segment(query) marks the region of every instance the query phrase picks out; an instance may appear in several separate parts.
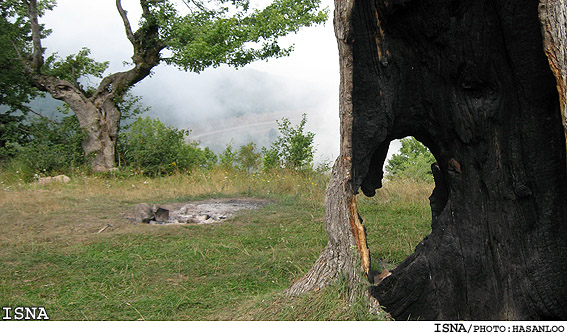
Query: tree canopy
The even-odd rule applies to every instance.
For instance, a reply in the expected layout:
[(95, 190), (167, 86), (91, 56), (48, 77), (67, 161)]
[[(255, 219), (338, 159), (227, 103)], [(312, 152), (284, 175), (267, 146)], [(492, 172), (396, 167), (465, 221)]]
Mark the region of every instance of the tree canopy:
[[(155, 66), (162, 61), (188, 71), (199, 72), (209, 67), (216, 67), (224, 64), (235, 67), (241, 67), (254, 61), (289, 55), (293, 47), (281, 47), (279, 38), (298, 31), (302, 27), (323, 23), (327, 19), (328, 9), (320, 10), (320, 0), (275, 0), (263, 9), (252, 8), (249, 0), (182, 1), (183, 5), (178, 5), (176, 1), (164, 0), (140, 0), (142, 15), (135, 31), (128, 17), (128, 12), (122, 5), (121, 0), (116, 0), (116, 7), (123, 21), (126, 36), (134, 48), (132, 59), (135, 68)], [(44, 48), (39, 47), (42, 39), (50, 34), (50, 30), (39, 24), (38, 20), (46, 11), (55, 9), (55, 2), (51, 0), (27, 0), (23, 1), (8, 1), (1, 5), (2, 15), (2, 31), (3, 59), (15, 63), (20, 70), (24, 66), (44, 74), (68, 81), (80, 87), (79, 80), (87, 75), (102, 78), (109, 62), (98, 62), (89, 57), (90, 50), (86, 48), (64, 58), (55, 53), (43, 59)]]

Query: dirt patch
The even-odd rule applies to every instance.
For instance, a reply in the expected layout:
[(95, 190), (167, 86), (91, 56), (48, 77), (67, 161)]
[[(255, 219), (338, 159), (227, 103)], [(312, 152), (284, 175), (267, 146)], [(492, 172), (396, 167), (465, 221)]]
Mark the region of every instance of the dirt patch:
[(221, 222), (232, 217), (238, 212), (244, 210), (252, 210), (262, 208), (271, 201), (263, 199), (251, 198), (226, 198), (224, 199), (214, 199), (182, 203), (165, 204), (155, 205), (150, 208), (149, 204), (140, 203), (125, 217), (131, 220), (159, 225), (176, 224), (208, 224)]

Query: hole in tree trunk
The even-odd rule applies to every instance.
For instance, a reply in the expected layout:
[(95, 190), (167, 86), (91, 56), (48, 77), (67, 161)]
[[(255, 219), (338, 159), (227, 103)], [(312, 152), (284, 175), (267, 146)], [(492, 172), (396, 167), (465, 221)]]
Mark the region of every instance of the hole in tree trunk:
[[(431, 208), (424, 216), (424, 224), (431, 222), (431, 233), (398, 265), (387, 278), (371, 289), (371, 293), (395, 319), (448, 320), (530, 320), (567, 318), (567, 245), (567, 186), (565, 148), (565, 131), (562, 125), (558, 86), (542, 47), (542, 26), (538, 18), (538, 10), (546, 16), (550, 3), (501, 1), (404, 1), (396, 4), (386, 1), (337, 1), (335, 22), (341, 62), (341, 152), (345, 153), (344, 174), (338, 173), (336, 179), (351, 182), (353, 192), (373, 196), (383, 185), (383, 165), (391, 140), (411, 134), (431, 149), (439, 165), (434, 167), (436, 188), (432, 193)], [(390, 237), (383, 231), (374, 233), (371, 214), (373, 209), (377, 221), (385, 223), (387, 210), (380, 196), (369, 199), (359, 196), (359, 209), (368, 226), (368, 237), (373, 254), (377, 253), (375, 246), (393, 240), (404, 240), (398, 233)], [(339, 215), (329, 216), (329, 237), (344, 236), (333, 229)], [(398, 206), (396, 216), (402, 227), (409, 223), (402, 217), (406, 210)], [(330, 254), (342, 248), (330, 243)], [(418, 241), (407, 240), (410, 250)], [(389, 188), (385, 183), (381, 193)]]
[[(370, 283), (377, 284), (390, 275), (390, 271), (402, 262), (414, 252), (417, 245), (422, 242), (431, 231), (432, 217), (438, 216), (445, 206), (448, 198), (445, 177), (429, 148), (421, 142), (413, 137), (405, 137), (400, 140), (394, 140), (383, 145), (374, 152), (370, 169), (364, 181), (378, 186), (378, 190), (373, 191), (368, 187), (363, 188), (370, 196), (374, 192), (375, 196), (369, 197), (358, 195), (359, 211), (367, 231), (367, 239), (372, 261), (371, 270), (368, 276)], [(387, 152), (384, 156), (384, 146)]]

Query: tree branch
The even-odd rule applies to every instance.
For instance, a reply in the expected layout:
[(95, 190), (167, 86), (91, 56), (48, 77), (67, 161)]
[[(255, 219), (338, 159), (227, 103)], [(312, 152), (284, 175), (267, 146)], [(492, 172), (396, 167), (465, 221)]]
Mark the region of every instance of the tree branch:
[(32, 113), (44, 119), (50, 120), (49, 119), (49, 118), (43, 115), (38, 112), (37, 112), (31, 108), (27, 106), (22, 104), (18, 104), (17, 106), (21, 111), (28, 112)]
[[(163, 42), (159, 40), (159, 25), (152, 23), (149, 27), (139, 29), (133, 33), (125, 11), (122, 7), (120, 0), (116, 0), (116, 4), (125, 26), (127, 36), (134, 48), (132, 58), (135, 67), (127, 71), (115, 73), (103, 78), (96, 91), (93, 96), (107, 95), (116, 97), (120, 96), (124, 93), (131, 87), (149, 75), (152, 69), (159, 64), (161, 60), (160, 53), (166, 46)], [(140, 5), (145, 19), (150, 19), (152, 14), (149, 5), (155, 0), (140, 0)]]
[(140, 4), (142, 8), (143, 12), (143, 15), (150, 15), (151, 13), (149, 9), (148, 2), (147, 0), (140, 0)]
[(27, 6), (30, 22), (32, 33), (32, 37), (33, 47), (31, 67), (33, 71), (39, 73), (44, 62), (43, 55), (43, 51), (41, 43), (40, 26), (38, 22), (37, 0), (24, 0), (25, 5)]
[(121, 0), (116, 0), (116, 5), (124, 24), (125, 29), (127, 37), (131, 42), (134, 45), (135, 41), (134, 35), (132, 31), (130, 23), (127, 17), (127, 13), (123, 8), (121, 4)]
[(20, 50), (17, 47), (13, 40), (10, 40), (10, 42), (14, 49), (17, 55), (17, 59), (25, 65), (25, 61), (21, 54)]

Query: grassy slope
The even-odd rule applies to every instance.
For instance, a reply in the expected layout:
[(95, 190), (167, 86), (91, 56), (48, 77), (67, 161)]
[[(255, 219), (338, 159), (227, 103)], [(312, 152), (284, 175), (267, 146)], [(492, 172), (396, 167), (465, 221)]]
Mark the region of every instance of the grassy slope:
[[(0, 263), (0, 306), (43, 305), (52, 319), (63, 320), (343, 320), (372, 319), (359, 305), (348, 305), (344, 300), (340, 282), (329, 288), (290, 300), (281, 293), (293, 280), (306, 272), (317, 258), (326, 243), (323, 202), (326, 179), (319, 177), (305, 177), (288, 173), (249, 176), (215, 171), (187, 176), (182, 175), (156, 179), (136, 178), (125, 179), (74, 177), (72, 183), (42, 186), (21, 184), (0, 185), (0, 248), (3, 254)], [(402, 261), (429, 230), (429, 213), (426, 197), (431, 190), (429, 185), (391, 183), (373, 199), (360, 199), (360, 210), (368, 229), (372, 257), (392, 263)], [(167, 203), (226, 196), (251, 196), (271, 199), (273, 203), (262, 209), (241, 214), (227, 223), (203, 226), (162, 226), (130, 223), (121, 217), (138, 202)], [(108, 223), (114, 226), (101, 233), (96, 233)]]

